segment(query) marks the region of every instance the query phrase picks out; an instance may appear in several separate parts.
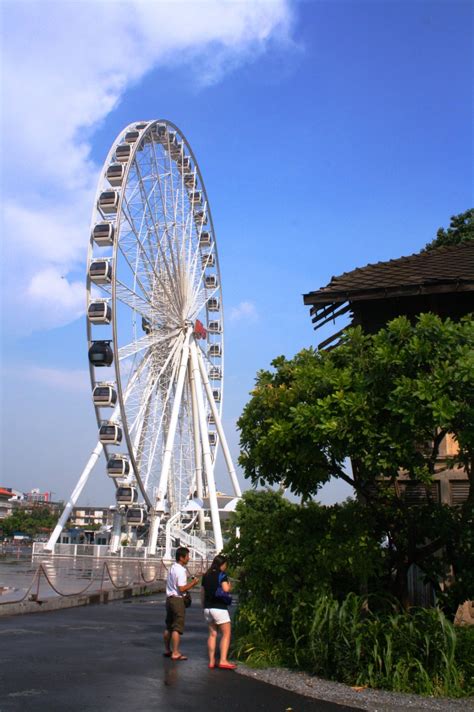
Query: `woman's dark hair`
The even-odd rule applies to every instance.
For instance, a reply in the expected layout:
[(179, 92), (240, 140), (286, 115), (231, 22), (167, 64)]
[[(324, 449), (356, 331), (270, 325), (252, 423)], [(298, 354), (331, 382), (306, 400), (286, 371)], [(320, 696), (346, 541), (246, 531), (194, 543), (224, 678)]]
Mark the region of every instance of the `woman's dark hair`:
[(226, 563), (227, 563), (227, 559), (228, 558), (223, 555), (219, 554), (213, 560), (209, 569), (207, 573), (219, 571), (221, 566)]

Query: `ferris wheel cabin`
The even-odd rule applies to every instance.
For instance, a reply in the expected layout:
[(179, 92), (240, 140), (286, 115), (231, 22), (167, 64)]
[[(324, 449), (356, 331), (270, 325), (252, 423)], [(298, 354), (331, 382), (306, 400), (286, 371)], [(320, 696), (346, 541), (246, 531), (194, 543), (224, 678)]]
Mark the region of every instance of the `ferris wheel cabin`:
[(212, 297), (207, 300), (207, 310), (215, 312), (220, 310), (220, 304), (219, 299), (215, 297)]
[(93, 227), (92, 234), (92, 238), (97, 245), (102, 247), (105, 246), (109, 246), (113, 245), (114, 239), (114, 227), (113, 223), (107, 222), (100, 222)]
[(214, 366), (210, 368), (209, 373), (209, 378), (212, 380), (221, 380), (222, 378), (222, 372), (220, 367)]
[(215, 389), (213, 389), (212, 392), (213, 398), (215, 402), (220, 402), (221, 400), (221, 389), (219, 388)]
[(96, 385), (93, 390), (93, 402), (95, 406), (100, 407), (112, 407), (116, 405), (117, 401), (117, 392), (112, 385), (106, 384), (101, 383)]
[(208, 355), (211, 357), (221, 357), (222, 355), (222, 351), (221, 344), (217, 343), (213, 344), (211, 344), (208, 350)]
[(111, 283), (112, 277), (112, 265), (110, 260), (106, 259), (98, 259), (91, 262), (89, 268), (89, 277), (91, 281), (98, 285), (107, 284)]
[(133, 144), (134, 143), (138, 140), (140, 133), (138, 130), (131, 130), (126, 133), (124, 137), (124, 141), (129, 144)]
[(205, 210), (204, 210), (199, 209), (194, 211), (194, 219), (197, 224), (201, 226), (205, 224), (207, 224), (207, 215)]
[(215, 257), (214, 253), (207, 253), (202, 255), (201, 259), (201, 263), (203, 268), (210, 268), (215, 266)]
[(133, 505), (137, 502), (138, 498), (138, 493), (136, 488), (131, 486), (119, 486), (116, 491), (116, 501), (118, 505), (127, 506)]
[(208, 332), (216, 334), (221, 333), (222, 329), (221, 328), (221, 321), (219, 320), (212, 320), (214, 321), (209, 321), (208, 326)]
[(88, 309), (88, 318), (91, 323), (104, 324), (110, 324), (112, 316), (111, 308), (107, 300), (96, 300), (90, 303)]
[(138, 526), (145, 524), (147, 520), (147, 512), (144, 508), (138, 507), (133, 507), (128, 509), (126, 515), (126, 520), (127, 524)]
[(202, 231), (199, 237), (199, 245), (202, 247), (210, 247), (211, 245), (211, 237), (209, 232), (208, 231), (204, 231), (203, 233)]
[(98, 199), (98, 207), (100, 211), (104, 214), (109, 214), (117, 212), (119, 203), (120, 195), (118, 191), (112, 190), (106, 190), (101, 193)]
[(218, 287), (218, 282), (217, 275), (206, 275), (205, 280), (205, 285), (207, 289), (214, 289)]
[(112, 163), (107, 169), (106, 173), (106, 177), (109, 182), (112, 186), (121, 186), (124, 178), (125, 170), (125, 165), (119, 162), (117, 163)]
[(107, 473), (109, 477), (114, 478), (119, 478), (127, 476), (130, 472), (130, 464), (128, 456), (122, 454), (118, 454), (113, 456), (108, 460), (107, 465)]
[(89, 349), (88, 356), (90, 364), (97, 367), (109, 367), (113, 361), (113, 352), (109, 340), (96, 340), (98, 341), (93, 341)]
[(99, 430), (99, 439), (102, 444), (120, 444), (122, 440), (123, 435), (121, 427), (115, 423), (109, 421), (105, 421), (101, 426)]
[(209, 443), (211, 446), (215, 446), (217, 443), (217, 433), (214, 431), (209, 431), (208, 433)]
[(128, 143), (122, 143), (117, 146), (115, 153), (115, 160), (121, 163), (127, 163), (132, 153), (132, 146)]

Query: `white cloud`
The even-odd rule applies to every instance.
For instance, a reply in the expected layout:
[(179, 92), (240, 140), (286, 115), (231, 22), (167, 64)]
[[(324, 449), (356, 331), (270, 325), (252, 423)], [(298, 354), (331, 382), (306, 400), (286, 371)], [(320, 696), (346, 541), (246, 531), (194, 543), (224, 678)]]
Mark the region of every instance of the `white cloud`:
[(231, 308), (229, 317), (231, 321), (235, 321), (244, 320), (247, 322), (254, 322), (258, 320), (258, 313), (255, 304), (251, 302), (247, 301), (239, 302), (239, 305)]
[[(199, 84), (217, 82), (224, 73), (264, 52), (270, 41), (290, 42), (291, 15), (288, 0), (253, 0), (234, 2), (219, 0), (152, 2), (145, 0), (83, 2), (35, 1), (12, 2), (3, 3), (3, 149), (4, 192), (8, 198), (3, 210), (5, 262), (3, 283), (7, 310), (16, 315), (10, 327), (22, 331), (52, 327), (78, 317), (77, 282), (68, 282), (68, 274), (84, 263), (90, 212), (99, 168), (91, 159), (90, 136), (121, 99), (125, 91), (156, 66), (189, 64)], [(56, 321), (45, 291), (45, 275), (51, 275), (56, 307)], [(67, 279), (58, 282), (59, 273)]]

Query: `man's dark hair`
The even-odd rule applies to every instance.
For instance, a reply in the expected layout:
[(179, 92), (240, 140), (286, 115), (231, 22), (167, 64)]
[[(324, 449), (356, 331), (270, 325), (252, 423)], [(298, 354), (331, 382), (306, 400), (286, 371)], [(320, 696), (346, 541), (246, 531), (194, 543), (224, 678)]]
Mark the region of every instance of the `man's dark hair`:
[(184, 558), (189, 552), (189, 549), (186, 547), (178, 547), (176, 550), (175, 558), (178, 563), (180, 559), (180, 558)]

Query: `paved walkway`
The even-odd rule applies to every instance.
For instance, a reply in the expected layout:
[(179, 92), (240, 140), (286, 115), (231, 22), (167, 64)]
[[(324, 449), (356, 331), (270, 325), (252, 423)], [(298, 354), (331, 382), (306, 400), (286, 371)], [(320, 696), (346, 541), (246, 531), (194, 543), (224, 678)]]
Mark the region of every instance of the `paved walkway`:
[(0, 712), (97, 712), (153, 712), (235, 712), (265, 710), (273, 712), (346, 712), (357, 709), (308, 698), (229, 671), (208, 670), (206, 655), (206, 628), (200, 608), (195, 605), (188, 610), (187, 627), (181, 650), (190, 656), (188, 661), (172, 662), (162, 656), (162, 634), (164, 614), (164, 597), (159, 595), (126, 601), (54, 612), (4, 618), (0, 624)]

